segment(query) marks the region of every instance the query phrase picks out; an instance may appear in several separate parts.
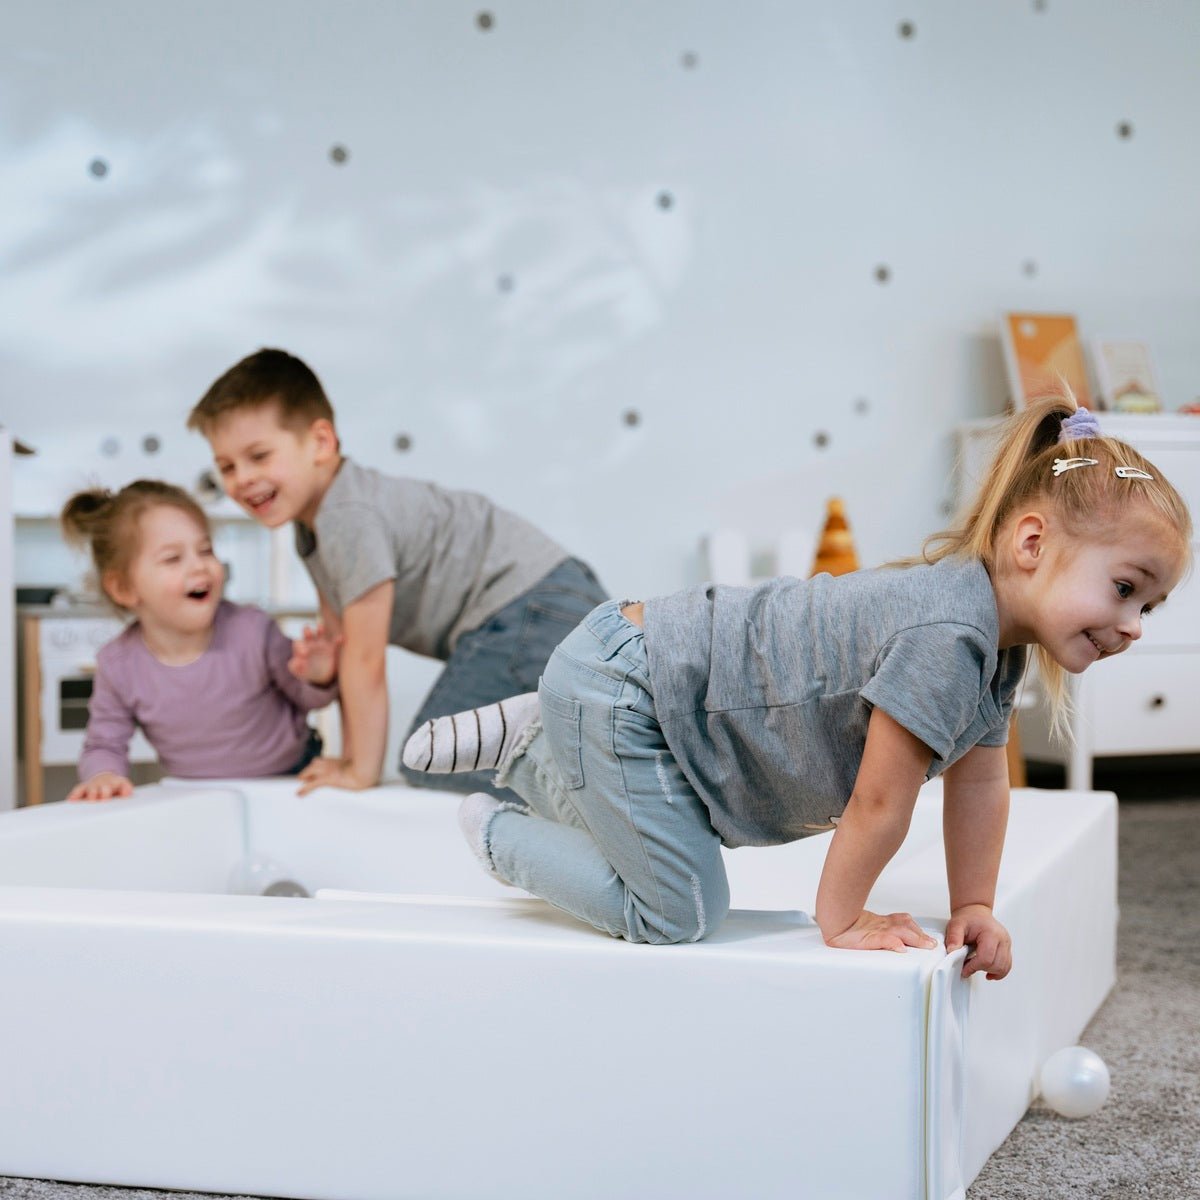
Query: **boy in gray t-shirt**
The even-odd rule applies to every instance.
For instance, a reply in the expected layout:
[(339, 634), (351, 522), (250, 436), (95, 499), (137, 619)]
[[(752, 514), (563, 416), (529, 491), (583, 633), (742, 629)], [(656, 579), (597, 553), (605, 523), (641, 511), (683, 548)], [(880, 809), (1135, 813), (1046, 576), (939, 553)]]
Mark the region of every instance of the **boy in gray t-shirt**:
[[(332, 408), (315, 374), (299, 359), (281, 350), (263, 349), (222, 374), (192, 411), (187, 424), (207, 437), (225, 490), (246, 512), (271, 529), (294, 521), (296, 546), (316, 586), (325, 630), (342, 640), (340, 666), (343, 747), (341, 759), (318, 758), (301, 773), (302, 792), (322, 785), (361, 789), (379, 781), (387, 739), (386, 647), (391, 644), (447, 663), (413, 723), (413, 729), (434, 717), (530, 691), (554, 647), (605, 595), (591, 570), (528, 522), (472, 492), (445, 489), (431, 483), (392, 477), (355, 463), (341, 454)], [(461, 791), (485, 790), (512, 800), (512, 794), (495, 786), (490, 773), (457, 775), (450, 785)], [(445, 786), (445, 782), (403, 769), (413, 784)]]

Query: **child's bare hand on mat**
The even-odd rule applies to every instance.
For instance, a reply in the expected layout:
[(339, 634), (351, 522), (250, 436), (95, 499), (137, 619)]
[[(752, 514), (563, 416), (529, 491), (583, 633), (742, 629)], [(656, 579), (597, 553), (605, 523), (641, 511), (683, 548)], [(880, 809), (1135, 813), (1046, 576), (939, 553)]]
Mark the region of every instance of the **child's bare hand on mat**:
[(133, 784), (129, 779), (112, 772), (101, 772), (76, 785), (67, 796), (68, 801), (103, 801), (119, 797), (127, 797), (133, 794)]
[(320, 787), (331, 787), (349, 790), (362, 790), (373, 786), (377, 780), (366, 778), (356, 770), (351, 760), (317, 757), (299, 773), (301, 784), (297, 794), (302, 796)]
[(909, 913), (894, 913), (882, 915), (863, 910), (854, 924), (838, 935), (825, 938), (826, 944), (835, 948), (865, 950), (888, 950), (904, 953), (908, 947), (927, 949), (935, 947), (938, 942), (922, 930)]
[(979, 971), (986, 971), (986, 978), (990, 980), (1002, 979), (1009, 973), (1012, 963), (1011, 938), (1004, 926), (996, 920), (989, 906), (982, 904), (968, 904), (955, 909), (947, 926), (945, 937), (945, 948), (949, 954), (966, 944), (975, 946), (963, 966), (962, 977), (966, 978)]

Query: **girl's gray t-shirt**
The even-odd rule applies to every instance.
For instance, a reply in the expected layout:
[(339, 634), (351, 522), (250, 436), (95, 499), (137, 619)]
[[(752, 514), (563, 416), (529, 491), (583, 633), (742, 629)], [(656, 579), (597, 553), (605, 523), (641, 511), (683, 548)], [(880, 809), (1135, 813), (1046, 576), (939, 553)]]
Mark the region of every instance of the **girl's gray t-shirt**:
[(836, 577), (824, 574), (809, 580), (784, 577), (746, 588), (706, 584), (644, 603), (645, 642), (656, 711), (668, 745), (708, 810), (714, 827), (726, 846), (778, 844), (830, 828), (848, 803), (861, 761), (871, 709), (877, 705), (932, 750), (931, 779), (976, 745), (1005, 745), (1014, 694), (1025, 667), (1025, 647), (998, 651), (998, 616), (990, 577), (978, 559), (950, 556), (934, 564), (864, 570)]
[(379, 584), (394, 579), (395, 587), (389, 643), (432, 658), (447, 659), (461, 634), (472, 630), (539, 582), (569, 556), (562, 547), (525, 520), (473, 492), (449, 489), (427, 482), (385, 475), (344, 458), (319, 506), (311, 529), (296, 522), (295, 545), (318, 591), (338, 614)]

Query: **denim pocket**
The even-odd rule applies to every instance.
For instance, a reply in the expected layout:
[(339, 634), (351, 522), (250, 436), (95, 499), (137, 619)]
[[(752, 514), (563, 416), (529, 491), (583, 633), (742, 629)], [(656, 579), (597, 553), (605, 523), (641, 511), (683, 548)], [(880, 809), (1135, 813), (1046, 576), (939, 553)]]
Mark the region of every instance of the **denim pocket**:
[(582, 759), (581, 730), (581, 707), (580, 702), (559, 696), (542, 681), (538, 688), (544, 734), (565, 787), (569, 790), (576, 790), (582, 787), (584, 782)]
[(526, 605), (520, 630), (510, 657), (509, 669), (518, 686), (523, 690), (533, 690), (552, 652), (567, 637), (594, 606), (590, 598), (569, 592), (563, 592), (556, 595), (543, 593)]

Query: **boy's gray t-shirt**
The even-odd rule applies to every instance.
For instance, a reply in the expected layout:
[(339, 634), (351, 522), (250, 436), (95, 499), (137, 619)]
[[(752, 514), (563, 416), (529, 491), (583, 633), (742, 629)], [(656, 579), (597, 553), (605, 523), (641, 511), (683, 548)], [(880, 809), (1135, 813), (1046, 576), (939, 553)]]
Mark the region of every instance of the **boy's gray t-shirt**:
[(433, 658), (447, 659), (461, 635), (482, 625), (489, 617), (528, 590), (569, 557), (564, 549), (529, 523), (474, 492), (446, 489), (428, 482), (390, 476), (344, 459), (320, 504), (312, 528), (295, 523), (295, 545), (318, 590), (338, 614), (381, 582), (396, 581), (389, 640), (393, 644)]
[(975, 745), (1003, 746), (1015, 690), (1026, 664), (1024, 646), (998, 652), (998, 615), (989, 576), (979, 560), (952, 556), (931, 565), (878, 568), (835, 577), (824, 574), (809, 580), (783, 577), (747, 589), (706, 584), (644, 603), (645, 642), (657, 715), (671, 751), (709, 811), (713, 825), (727, 846), (779, 844), (828, 828), (848, 803), (861, 761), (871, 709), (877, 705), (934, 751), (928, 778), (939, 774)]

